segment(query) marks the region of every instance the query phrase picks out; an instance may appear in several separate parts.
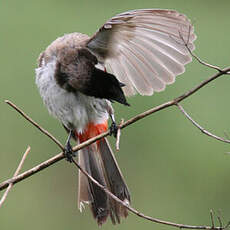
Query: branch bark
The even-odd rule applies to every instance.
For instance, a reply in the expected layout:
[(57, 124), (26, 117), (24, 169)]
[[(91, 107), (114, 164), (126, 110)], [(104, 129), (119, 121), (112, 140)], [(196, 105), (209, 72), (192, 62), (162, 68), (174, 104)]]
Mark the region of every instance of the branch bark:
[[(216, 230), (222, 230), (228, 228), (229, 224), (229, 223), (224, 226), (221, 224), (220, 225), (219, 227), (215, 227), (213, 222), (212, 225), (213, 226), (198, 226), (181, 224), (173, 223), (175, 222), (166, 221), (156, 218), (151, 217), (144, 214), (140, 212), (133, 208), (125, 202), (124, 202), (117, 197), (112, 193), (105, 187), (102, 185), (90, 175), (73, 159), (73, 163), (80, 169), (83, 174), (87, 177), (95, 184), (99, 187), (113, 199), (121, 204), (126, 207), (129, 211), (142, 218), (150, 221), (156, 223), (166, 225), (177, 228), (184, 229), (193, 229)], [(220, 219), (220, 223), (223, 223), (221, 221)]]
[[(230, 67), (228, 67), (215, 74), (192, 89), (186, 92), (180, 96), (172, 100), (162, 104), (144, 112), (139, 114), (128, 120), (119, 125), (120, 129), (126, 128), (128, 126), (152, 114), (172, 106), (176, 105), (180, 102), (184, 100), (195, 93), (200, 89), (216, 79), (226, 74), (230, 71)], [(19, 175), (5, 181), (0, 184), (0, 191), (4, 189), (11, 183), (17, 183), (20, 181), (25, 179), (42, 170), (63, 159), (64, 157), (63, 151), (55, 156), (34, 167)], [(8, 100), (4, 101), (17, 111), (27, 120), (31, 123), (42, 132), (49, 137), (52, 141), (58, 145), (60, 149), (63, 149), (63, 145), (46, 130), (40, 126), (14, 104)], [(109, 131), (107, 131), (78, 145), (73, 148), (73, 151), (77, 151), (83, 148), (100, 139), (109, 135)]]
[[(212, 76), (198, 85), (192, 89), (186, 92), (182, 95), (172, 100), (155, 107), (136, 116), (120, 124), (118, 128), (122, 129), (150, 115), (157, 112), (172, 106), (176, 105), (183, 113), (186, 117), (192, 121), (194, 125), (202, 130), (205, 130), (190, 118), (191, 117), (185, 112), (183, 108), (179, 103), (198, 91), (200, 89), (208, 84), (212, 81), (224, 75), (229, 74), (230, 70), (230, 67), (229, 67), (222, 70), (218, 68), (218, 73)], [(64, 158), (63, 145), (47, 131), (35, 122), (27, 115), (20, 109), (10, 101), (6, 100), (5, 102), (15, 109), (26, 119), (58, 145), (62, 152), (53, 157), (46, 161), (32, 168), (21, 174), (3, 182), (0, 185), (0, 191), (6, 188), (10, 185), (17, 183), (48, 167)], [(147, 216), (128, 205), (122, 201), (114, 195), (106, 188), (100, 184), (86, 172), (82, 169), (78, 163), (74, 159), (74, 164), (94, 183), (101, 188), (113, 199), (117, 201), (127, 208), (130, 211), (138, 216), (150, 221), (161, 224), (167, 225), (178, 228), (191, 229), (210, 229), (219, 230), (227, 228), (229, 226), (229, 222), (226, 226), (222, 226), (222, 221), (220, 227), (215, 227), (212, 220), (212, 226), (198, 226), (179, 224), (167, 221), (162, 220), (148, 216)], [(77, 151), (89, 145), (97, 140), (109, 135), (109, 131), (92, 138), (85, 142), (74, 147), (72, 151)], [(218, 140), (223, 141), (222, 139), (214, 137)], [(230, 141), (228, 140), (223, 142), (229, 143)], [(213, 217), (211, 214), (211, 220)]]
[(213, 134), (205, 129), (194, 120), (191, 117), (184, 109), (180, 104), (176, 104), (179, 109), (187, 118), (187, 119), (191, 121), (193, 125), (199, 129), (200, 131), (208, 136), (213, 138), (222, 142), (229, 143), (230, 143), (230, 140), (226, 139), (225, 139), (214, 134)]

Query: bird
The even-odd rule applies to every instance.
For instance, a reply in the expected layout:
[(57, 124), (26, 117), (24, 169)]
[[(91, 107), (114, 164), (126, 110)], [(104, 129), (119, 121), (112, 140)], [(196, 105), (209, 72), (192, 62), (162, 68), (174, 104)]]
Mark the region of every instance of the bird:
[[(196, 37), (192, 23), (185, 15), (174, 10), (162, 9), (137, 9), (118, 14), (110, 19), (91, 36), (76, 32), (63, 35), (55, 40), (40, 54), (36, 71), (36, 83), (42, 99), (50, 114), (59, 120), (66, 130), (68, 134), (65, 150), (66, 159), (71, 162), (74, 155), (70, 142), (71, 137), (79, 144), (110, 129), (111, 133), (116, 136), (117, 128), (112, 103), (117, 102), (128, 107), (127, 97), (137, 94), (150, 96), (155, 92), (163, 91), (167, 85), (174, 83), (176, 76), (185, 72), (185, 65), (192, 61), (189, 50), (193, 51), (195, 47), (194, 42)], [(107, 139), (103, 138), (78, 151), (77, 155), (79, 164), (95, 179), (121, 200), (129, 205), (131, 201), (129, 190)], [(122, 218), (126, 218), (128, 214), (127, 208), (109, 197), (102, 189), (98, 187), (79, 171), (78, 186), (78, 207), (81, 212), (85, 205), (89, 205), (93, 215), (100, 226), (110, 217), (113, 224), (120, 223)], [(111, 127), (107, 124), (111, 117)]]

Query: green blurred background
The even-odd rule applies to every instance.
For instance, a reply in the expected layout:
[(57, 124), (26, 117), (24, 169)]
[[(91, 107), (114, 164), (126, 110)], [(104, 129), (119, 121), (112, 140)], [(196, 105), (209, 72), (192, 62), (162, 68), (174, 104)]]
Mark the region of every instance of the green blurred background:
[[(58, 153), (59, 149), (45, 136), (39, 132), (3, 102), (5, 98), (11, 100), (64, 143), (66, 134), (59, 122), (50, 117), (42, 102), (35, 84), (34, 70), (36, 66), (36, 60), (40, 52), (52, 41), (65, 33), (76, 31), (91, 34), (110, 17), (120, 12), (138, 8), (166, 8), (175, 9), (187, 15), (194, 23), (198, 38), (196, 42), (196, 54), (207, 61), (222, 67), (229, 65), (230, 56), (229, 33), (229, 17), (230, 1), (226, 0), (212, 1), (159, 0), (151, 1), (146, 0), (86, 1), (72, 0), (66, 1), (42, 0), (38, 1), (24, 0), (16, 1), (2, 1), (0, 8), (0, 60), (1, 66), (0, 89), (0, 138), (1, 142), (0, 155), (0, 182), (12, 176), (26, 147), (30, 145), (32, 149), (25, 163), (23, 170), (28, 169)], [(180, 223), (184, 223), (197, 225), (210, 224), (209, 210), (213, 209), (218, 215), (219, 209), (225, 221), (229, 221), (230, 212), (229, 197), (230, 158), (229, 154), (230, 146), (212, 139), (204, 135), (191, 124), (174, 106), (138, 122), (122, 131), (121, 149), (116, 156), (130, 189), (132, 196), (132, 206), (148, 215)], [(77, 209), (77, 171), (75, 167), (64, 160), (16, 185), (10, 193), (4, 205), (0, 211), (0, 229), (36, 230), (41, 229), (81, 229), (81, 230), (98, 228), (90, 213), (88, 208), (81, 214)], [(218, 135), (224, 136), (224, 131), (230, 135), (230, 109), (228, 104), (229, 98), (230, 78), (225, 76), (210, 84), (182, 103), (187, 111), (191, 113), (192, 117), (203, 126)], [(119, 104), (114, 105), (118, 121), (121, 117), (127, 119), (134, 115), (173, 98), (193, 87), (215, 72), (195, 62), (187, 66), (185, 74), (177, 78), (176, 83), (167, 87), (166, 91), (158, 93), (151, 97), (136, 96), (129, 99), (130, 109)], [(158, 225), (131, 215), (115, 229), (173, 229), (166, 226)], [(102, 229), (111, 229), (112, 225), (109, 220)], [(111, 142), (114, 148), (114, 139), (109, 138)]]

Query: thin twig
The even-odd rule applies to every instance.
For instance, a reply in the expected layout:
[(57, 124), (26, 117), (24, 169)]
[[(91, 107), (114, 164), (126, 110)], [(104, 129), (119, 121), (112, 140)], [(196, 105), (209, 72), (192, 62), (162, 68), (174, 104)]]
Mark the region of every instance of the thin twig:
[(188, 91), (182, 95), (178, 97), (175, 99), (177, 102), (178, 103), (183, 100), (195, 93), (200, 89), (202, 88), (211, 82), (222, 76), (226, 75), (230, 71), (230, 67), (226, 67), (228, 68), (224, 68), (222, 71), (215, 74), (211, 77), (203, 81), (198, 85), (192, 89)]
[(220, 228), (224, 227), (223, 226), (223, 224), (220, 216), (217, 216), (217, 220), (218, 218)]
[(230, 72), (230, 67), (228, 67), (222, 70), (222, 71), (215, 74), (211, 77), (205, 80), (195, 87), (178, 97), (173, 100), (167, 102), (155, 107), (140, 114), (132, 118), (125, 122), (124, 123), (121, 127), (121, 129), (122, 129), (131, 124), (148, 116), (150, 116), (149, 115), (162, 110), (168, 107), (175, 105), (180, 102), (184, 100), (192, 95), (205, 86), (216, 79), (228, 73), (229, 70)]
[(211, 224), (212, 228), (213, 229), (215, 225), (214, 222), (213, 210), (211, 208), (210, 213), (211, 222), (212, 226)]
[(202, 60), (191, 51), (187, 44), (185, 45), (187, 48), (187, 49), (192, 57), (196, 59), (199, 63), (203, 65), (216, 70), (220, 72), (223, 70), (219, 67), (208, 63)]
[[(13, 176), (14, 177), (18, 175), (22, 167), (27, 156), (30, 151), (31, 147), (30, 149), (30, 146), (28, 146), (17, 168)], [(12, 188), (13, 187), (13, 183), (10, 183), (7, 188), (0, 201), (0, 209), (6, 199), (8, 195), (8, 194)]]
[(102, 185), (90, 175), (73, 159), (73, 163), (80, 169), (83, 174), (87, 177), (95, 184), (99, 187), (107, 194), (113, 199), (118, 202), (122, 205), (126, 207), (129, 211), (140, 217), (155, 223), (163, 224), (166, 225), (182, 229), (204, 229), (209, 230), (207, 229), (221, 230), (224, 228), (220, 227), (213, 227), (215, 228), (208, 226), (198, 226), (179, 224), (175, 223), (158, 219), (159, 218), (154, 218), (146, 215), (140, 212), (133, 208), (125, 202), (124, 202), (117, 197), (112, 193), (104, 186)]
[(222, 138), (206, 130), (195, 121), (191, 118), (191, 117), (184, 109), (180, 104), (176, 104), (176, 105), (179, 109), (187, 118), (187, 119), (191, 121), (193, 125), (199, 129), (200, 131), (208, 136), (218, 140), (226, 143), (230, 143), (230, 140)]
[(19, 175), (9, 179), (5, 181), (0, 184), (0, 191), (5, 189), (9, 186), (8, 185), (12, 183), (15, 184), (33, 175), (57, 162), (63, 159), (64, 157), (63, 153), (60, 153), (55, 156), (47, 160), (32, 168), (20, 174)]
[(179, 30), (179, 35), (183, 42), (188, 51), (192, 57), (196, 59), (199, 63), (210, 68), (217, 70), (217, 71), (222, 72), (222, 69), (219, 67), (208, 63), (203, 61), (204, 60), (202, 60), (197, 56), (193, 53), (189, 46), (189, 40), (192, 26), (190, 24), (189, 28), (189, 31), (187, 39), (187, 41), (185, 41), (184, 37), (183, 37), (181, 32)]
[(222, 219), (223, 217), (221, 219), (222, 212), (221, 214), (221, 210), (218, 210), (217, 218), (219, 223), (219, 226), (222, 227), (224, 226)]
[(120, 138), (121, 134), (121, 130), (120, 126), (122, 126), (124, 122), (124, 120), (122, 117), (120, 125), (118, 127), (116, 141), (116, 151), (119, 151)]
[(15, 105), (15, 104), (8, 100), (5, 100), (5, 104), (6, 103), (16, 110), (18, 112), (26, 119), (36, 127), (43, 133), (46, 135), (57, 144), (62, 151), (64, 151), (64, 146), (52, 135), (46, 130), (44, 129), (37, 123), (32, 119), (23, 111)]

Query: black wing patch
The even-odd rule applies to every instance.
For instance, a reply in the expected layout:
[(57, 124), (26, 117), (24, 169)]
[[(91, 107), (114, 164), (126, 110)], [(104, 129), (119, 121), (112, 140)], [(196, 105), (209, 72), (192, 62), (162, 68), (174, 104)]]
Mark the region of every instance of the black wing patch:
[(57, 61), (56, 68), (55, 77), (58, 84), (63, 88), (70, 92), (75, 92), (79, 91), (84, 94), (89, 96), (93, 96), (97, 98), (106, 99), (118, 102), (125, 105), (129, 105), (127, 102), (124, 94), (122, 88), (124, 84), (118, 81), (116, 77), (113, 75), (96, 68), (97, 61), (96, 57), (87, 50), (82, 48), (76, 51), (71, 50), (65, 53), (61, 59)]
[(114, 75), (111, 74), (103, 71), (94, 67), (90, 81), (88, 85), (84, 90), (85, 95), (93, 96), (99, 98), (104, 98), (113, 101), (113, 100), (125, 105), (129, 105), (127, 102), (122, 89), (121, 87), (125, 85), (124, 84), (119, 82)]

